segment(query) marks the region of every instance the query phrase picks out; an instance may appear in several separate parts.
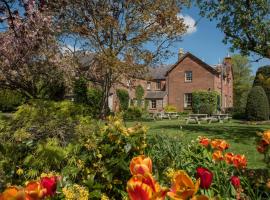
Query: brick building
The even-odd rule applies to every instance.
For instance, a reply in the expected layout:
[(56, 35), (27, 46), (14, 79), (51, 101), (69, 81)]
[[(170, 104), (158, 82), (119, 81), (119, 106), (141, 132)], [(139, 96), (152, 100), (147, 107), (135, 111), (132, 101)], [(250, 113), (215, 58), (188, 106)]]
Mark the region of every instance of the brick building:
[[(148, 107), (150, 112), (158, 112), (164, 110), (165, 105), (172, 105), (176, 107), (179, 112), (190, 110), (192, 103), (192, 92), (200, 90), (213, 91), (217, 91), (220, 95), (220, 100), (222, 109), (228, 108), (233, 106), (233, 80), (231, 58), (227, 56), (224, 60), (223, 63), (212, 67), (195, 56), (188, 52), (183, 55), (180, 51), (178, 60), (173, 66), (162, 66), (154, 68), (150, 68), (148, 78), (140, 79), (135, 79), (129, 80), (122, 87), (127, 89), (131, 99), (135, 99), (135, 89), (137, 85), (141, 85), (145, 91), (144, 99), (148, 101), (149, 105)], [(112, 90), (109, 101), (109, 105), (112, 110), (117, 110), (117, 101), (115, 89), (120, 87), (116, 85)]]

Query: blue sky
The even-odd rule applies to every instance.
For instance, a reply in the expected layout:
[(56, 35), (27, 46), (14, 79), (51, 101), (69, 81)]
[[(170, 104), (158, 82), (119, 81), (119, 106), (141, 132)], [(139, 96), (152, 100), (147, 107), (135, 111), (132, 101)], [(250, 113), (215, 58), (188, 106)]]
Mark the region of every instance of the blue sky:
[[(189, 51), (209, 64), (212, 65), (216, 64), (226, 56), (229, 54), (231, 55), (238, 52), (231, 53), (229, 49), (231, 44), (226, 45), (222, 42), (224, 35), (220, 30), (216, 28), (216, 21), (211, 21), (203, 17), (196, 26), (189, 30), (189, 33), (183, 36), (183, 41), (177, 44), (172, 49), (174, 53), (175, 51), (175, 55), (165, 62), (171, 64), (177, 62), (177, 53), (179, 48), (183, 48), (185, 52)], [(189, 9), (184, 9), (181, 13), (185, 18), (188, 24), (192, 24), (199, 19), (200, 19), (199, 12), (197, 8), (194, 7)], [(264, 59), (258, 62), (253, 62), (251, 63), (254, 74), (259, 66), (270, 65), (270, 59)], [(250, 56), (250, 60), (254, 60), (259, 57), (253, 55), (254, 56)]]

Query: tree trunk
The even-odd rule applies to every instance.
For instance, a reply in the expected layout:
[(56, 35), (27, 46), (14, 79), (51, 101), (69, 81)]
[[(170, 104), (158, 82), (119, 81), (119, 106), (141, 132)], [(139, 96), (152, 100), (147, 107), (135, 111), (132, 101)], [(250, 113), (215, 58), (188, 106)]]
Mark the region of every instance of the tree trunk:
[(105, 118), (109, 112), (108, 113), (109, 109), (108, 104), (109, 95), (112, 83), (111, 82), (111, 72), (112, 71), (108, 70), (104, 78), (103, 87), (103, 93), (101, 105), (100, 116), (101, 119), (105, 119)]

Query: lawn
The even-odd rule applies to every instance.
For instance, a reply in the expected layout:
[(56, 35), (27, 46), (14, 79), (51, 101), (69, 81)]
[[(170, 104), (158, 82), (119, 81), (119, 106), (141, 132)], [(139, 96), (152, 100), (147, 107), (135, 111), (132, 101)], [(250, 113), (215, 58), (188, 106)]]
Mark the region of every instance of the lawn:
[[(202, 125), (194, 124), (190, 124), (186, 125), (184, 122), (180, 122), (177, 120), (165, 120), (161, 121), (141, 122), (149, 128), (149, 134), (165, 134), (169, 137), (180, 137), (183, 141), (188, 143), (192, 140), (194, 140), (199, 136), (205, 136), (211, 138), (219, 138), (227, 140), (231, 144), (230, 151), (237, 153), (245, 154), (248, 159), (248, 168), (264, 168), (266, 167), (263, 161), (263, 156), (257, 152), (256, 147), (256, 140), (258, 137), (256, 133), (268, 129), (270, 129), (270, 125), (252, 125), (246, 124), (240, 121), (233, 121), (229, 123), (224, 123), (200, 124)], [(127, 122), (128, 126), (133, 124), (137, 122)]]

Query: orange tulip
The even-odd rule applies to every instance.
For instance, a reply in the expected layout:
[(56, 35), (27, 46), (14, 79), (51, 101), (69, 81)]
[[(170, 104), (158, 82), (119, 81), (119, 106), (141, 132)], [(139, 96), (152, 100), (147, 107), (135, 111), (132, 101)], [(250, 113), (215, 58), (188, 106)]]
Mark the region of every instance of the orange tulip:
[(41, 186), (40, 182), (34, 181), (32, 181), (28, 183), (25, 188), (25, 192), (28, 196), (34, 200), (38, 200), (44, 198), (46, 191), (46, 189)]
[(233, 164), (233, 162), (234, 154), (232, 153), (226, 153), (224, 157), (225, 157), (225, 162), (228, 164)]
[(148, 173), (152, 173), (152, 160), (148, 157), (143, 156), (145, 155), (141, 155), (136, 157), (135, 157), (131, 160), (130, 165), (130, 171), (132, 175), (144, 174)]
[(10, 187), (6, 189), (0, 196), (0, 200), (24, 200), (26, 199), (26, 195), (23, 189), (21, 189), (17, 187)]
[(229, 148), (229, 144), (224, 140), (218, 139), (214, 139), (216, 140), (211, 141), (211, 146), (213, 149), (217, 149), (218, 150), (223, 151)]
[(268, 131), (264, 131), (263, 134), (262, 138), (269, 146), (270, 142), (270, 130), (266, 130)]
[(233, 165), (237, 168), (245, 168), (247, 165), (247, 160), (245, 156), (243, 155), (235, 155), (233, 158)]
[(185, 200), (194, 197), (199, 188), (200, 183), (199, 178), (194, 185), (193, 180), (187, 175), (185, 171), (180, 170), (175, 173), (172, 180), (172, 185), (171, 189), (167, 194), (171, 199), (178, 200)]
[(218, 161), (219, 161), (223, 160), (223, 156), (222, 151), (218, 150), (214, 152), (212, 156), (212, 159), (217, 162)]
[(198, 138), (201, 140), (199, 142), (202, 146), (207, 147), (208, 147), (211, 141), (209, 138), (203, 137)]
[(154, 179), (151, 174), (147, 173), (148, 174), (141, 175), (141, 174), (133, 176), (128, 182), (127, 185), (127, 191), (129, 196), (131, 200), (161, 200), (165, 199), (166, 193), (167, 193), (167, 189), (161, 187)]

